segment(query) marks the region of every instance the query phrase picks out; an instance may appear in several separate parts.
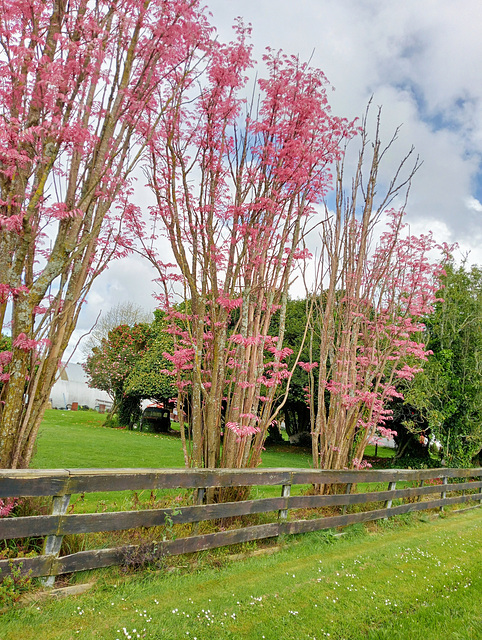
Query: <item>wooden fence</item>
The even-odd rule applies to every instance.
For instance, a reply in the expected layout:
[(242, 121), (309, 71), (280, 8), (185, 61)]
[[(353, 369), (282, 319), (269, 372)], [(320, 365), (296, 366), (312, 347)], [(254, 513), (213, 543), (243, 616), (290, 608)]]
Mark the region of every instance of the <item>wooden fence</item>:
[[(135, 545), (87, 550), (59, 557), (63, 535), (127, 530), (139, 527), (173, 526), (179, 524), (274, 512), (271, 522), (196, 536), (196, 524), (188, 537), (151, 542), (150, 559), (189, 553), (250, 541), (325, 529), (385, 518), (414, 511), (433, 509), (473, 501), (477, 507), (482, 505), (482, 469), (440, 469), (420, 470), (385, 470), (333, 471), (302, 469), (208, 470), (116, 469), (30, 470), (0, 470), (0, 498), (53, 496), (51, 515), (0, 518), (0, 540), (31, 537), (45, 537), (42, 554), (35, 557), (0, 560), (1, 580), (15, 568), (33, 576), (44, 576), (44, 583), (52, 585), (56, 575), (122, 564), (140, 548)], [(176, 508), (149, 509), (117, 512), (89, 513), (67, 513), (71, 495), (94, 492), (175, 489), (193, 489), (193, 504)], [(206, 489), (217, 487), (264, 486), (280, 486), (280, 497), (213, 504), (201, 504)], [(292, 486), (311, 484), (343, 485), (345, 493), (326, 495), (290, 495)], [(319, 509), (323, 507), (342, 507), (342, 514), (320, 517), (319, 511), (306, 519), (307, 509)], [(379, 487), (363, 493), (352, 493), (352, 487), (361, 483), (377, 483)], [(365, 505), (365, 510), (347, 513), (349, 505)], [(296, 519), (297, 513), (289, 511), (303, 509), (304, 519)], [(398, 489), (397, 482), (417, 485)]]

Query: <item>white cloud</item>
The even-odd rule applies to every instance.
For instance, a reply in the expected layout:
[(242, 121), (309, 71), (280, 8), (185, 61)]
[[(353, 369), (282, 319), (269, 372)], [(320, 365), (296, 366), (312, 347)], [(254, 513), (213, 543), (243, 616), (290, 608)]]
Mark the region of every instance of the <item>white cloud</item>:
[(479, 200), (472, 196), (470, 196), (465, 199), (465, 203), (468, 209), (481, 213), (482, 211), (482, 204)]

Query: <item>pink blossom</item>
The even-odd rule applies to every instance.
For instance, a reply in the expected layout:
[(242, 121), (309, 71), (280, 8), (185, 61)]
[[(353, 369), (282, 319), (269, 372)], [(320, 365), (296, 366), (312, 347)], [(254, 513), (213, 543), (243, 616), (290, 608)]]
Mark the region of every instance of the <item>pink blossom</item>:
[(13, 342), (13, 346), (22, 350), (26, 351), (30, 351), (35, 349), (40, 344), (37, 340), (28, 339), (25, 333), (20, 333)]
[(11, 351), (4, 351), (0, 352), (0, 366), (4, 366), (9, 364), (10, 363), (12, 359), (12, 355), (13, 355)]
[(240, 298), (232, 299), (225, 297), (219, 297), (217, 300), (218, 304), (228, 311), (230, 311), (241, 306), (243, 300), (240, 296)]
[(354, 469), (356, 469), (361, 470), (366, 468), (370, 468), (373, 466), (365, 460), (361, 461), (360, 462), (357, 458), (353, 458), (352, 463)]
[(298, 364), (304, 371), (309, 372), (318, 367), (318, 362), (308, 363), (310, 362), (303, 362), (299, 361)]
[(245, 437), (249, 435), (253, 435), (259, 431), (259, 427), (254, 427), (247, 425), (241, 425), (237, 422), (231, 421), (226, 423), (226, 427), (232, 431), (240, 438)]
[(7, 498), (9, 499), (5, 500), (0, 499), (0, 517), (7, 517), (13, 510), (18, 503), (18, 500), (15, 498)]

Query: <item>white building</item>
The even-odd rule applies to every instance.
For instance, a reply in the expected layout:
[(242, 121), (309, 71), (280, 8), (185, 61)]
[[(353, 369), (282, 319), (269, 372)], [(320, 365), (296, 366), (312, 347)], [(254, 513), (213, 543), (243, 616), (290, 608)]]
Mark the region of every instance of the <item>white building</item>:
[(59, 372), (59, 378), (51, 390), (50, 399), (52, 408), (64, 409), (72, 407), (76, 402), (79, 407), (87, 405), (89, 408), (98, 410), (103, 406), (105, 410), (110, 408), (112, 404), (112, 400), (108, 394), (104, 391), (89, 387), (87, 383), (87, 376), (81, 364), (69, 363), (61, 368)]

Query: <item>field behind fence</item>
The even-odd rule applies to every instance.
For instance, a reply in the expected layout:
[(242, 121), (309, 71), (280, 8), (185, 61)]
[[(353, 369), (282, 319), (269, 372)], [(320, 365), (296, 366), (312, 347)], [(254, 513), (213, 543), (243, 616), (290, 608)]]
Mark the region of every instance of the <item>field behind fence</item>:
[[(482, 469), (442, 469), (333, 471), (302, 469), (205, 469), (201, 470), (131, 469), (9, 470), (0, 470), (0, 499), (52, 496), (51, 514), (0, 519), (0, 540), (39, 537), (44, 537), (43, 552), (35, 557), (17, 558), (0, 561), (0, 580), (19, 568), (33, 577), (44, 576), (46, 584), (52, 585), (56, 575), (123, 564), (139, 550), (139, 545), (123, 544), (114, 547), (89, 549), (59, 556), (63, 537), (69, 535), (132, 530), (141, 527), (165, 527), (143, 552), (151, 560), (165, 556), (191, 553), (246, 542), (345, 526), (389, 517), (415, 511), (437, 509), (464, 504), (475, 507), (482, 505)], [(173, 490), (190, 490), (188, 503), (173, 507), (94, 513), (73, 513), (69, 508), (71, 495), (100, 492)], [(279, 497), (249, 499), (211, 504), (203, 504), (205, 493), (213, 488), (238, 488), (256, 486), (279, 486)], [(331, 492), (325, 495), (291, 495), (291, 488), (297, 485), (330, 485)], [(219, 527), (215, 532), (198, 534), (198, 524), (207, 521), (242, 524), (236, 528)], [(192, 527), (179, 538), (171, 534), (175, 525), (188, 525)], [(244, 525), (241, 516), (262, 516), (262, 523)], [(355, 489), (368, 482), (368, 490), (358, 493)]]

